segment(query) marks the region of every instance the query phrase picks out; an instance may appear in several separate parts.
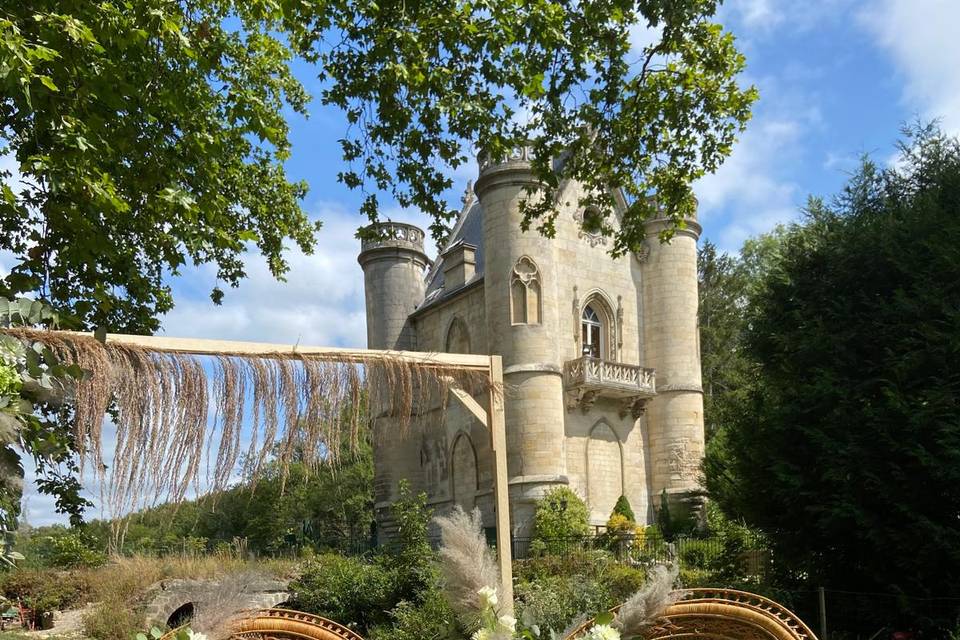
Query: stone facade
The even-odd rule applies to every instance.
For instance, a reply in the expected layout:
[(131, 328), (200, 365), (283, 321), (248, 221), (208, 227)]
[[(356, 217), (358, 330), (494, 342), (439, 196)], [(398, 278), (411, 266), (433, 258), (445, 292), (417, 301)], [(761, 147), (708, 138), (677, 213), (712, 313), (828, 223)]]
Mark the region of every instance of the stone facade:
[[(704, 447), (703, 416), (697, 314), (696, 244), (701, 227), (692, 219), (665, 244), (656, 237), (667, 221), (654, 219), (647, 224), (648, 238), (641, 252), (612, 259), (606, 238), (588, 232), (577, 183), (565, 184), (553, 240), (520, 229), (519, 204), (534, 183), (524, 151), (502, 164), (484, 165), (445, 248), (432, 266), (423, 252), (422, 232), (408, 225), (386, 225), (383, 240), (365, 243), (359, 258), (365, 274), (369, 347), (502, 355), (506, 388), (505, 413), (512, 527), (518, 536), (530, 532), (534, 502), (554, 485), (569, 485), (588, 502), (592, 524), (604, 525), (619, 495), (627, 495), (638, 518), (651, 522), (664, 489), (672, 500), (685, 501), (697, 488), (697, 474)], [(480, 508), (486, 523), (493, 525), (492, 481), (489, 436), (482, 425), (455, 402), (447, 410), (405, 436), (378, 438), (375, 448), (378, 518), (389, 533), (388, 509), (401, 479), (407, 478), (414, 489), (425, 491), (438, 512), (457, 504)]]

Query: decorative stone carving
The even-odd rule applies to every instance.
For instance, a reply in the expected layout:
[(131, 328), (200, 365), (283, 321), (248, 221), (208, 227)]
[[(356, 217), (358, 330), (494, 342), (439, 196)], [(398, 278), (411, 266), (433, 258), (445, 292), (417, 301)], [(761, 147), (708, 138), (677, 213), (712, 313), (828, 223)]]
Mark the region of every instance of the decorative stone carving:
[(649, 398), (641, 397), (630, 397), (623, 401), (619, 414), (620, 418), (622, 419), (629, 415), (635, 420), (639, 419), (645, 412)]
[(589, 208), (584, 209), (577, 209), (574, 213), (574, 218), (578, 224), (578, 237), (586, 240), (591, 247), (595, 247), (599, 245), (607, 245), (607, 238), (599, 230), (595, 231), (588, 230), (587, 226), (589, 225), (588, 215)]
[(641, 244), (640, 248), (636, 251), (633, 254), (635, 258), (640, 264), (644, 264), (648, 259), (651, 252), (651, 248), (648, 240), (644, 240)]
[(568, 411), (572, 411), (578, 408), (585, 414), (589, 412), (592, 408), (600, 394), (596, 391), (577, 389), (567, 393), (567, 407)]

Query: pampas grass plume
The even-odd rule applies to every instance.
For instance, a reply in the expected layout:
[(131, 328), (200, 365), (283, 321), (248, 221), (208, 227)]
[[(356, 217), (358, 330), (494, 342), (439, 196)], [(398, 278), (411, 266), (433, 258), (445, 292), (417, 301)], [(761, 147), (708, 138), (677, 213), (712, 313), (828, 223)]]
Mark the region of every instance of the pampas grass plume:
[(451, 606), (465, 624), (469, 626), (475, 625), (481, 614), (479, 591), (485, 587), (496, 588), (500, 585), (499, 574), (494, 557), (486, 542), (483, 532), (480, 513), (477, 508), (469, 515), (458, 506), (449, 515), (437, 517), (435, 521), (441, 530), (442, 544), (439, 552), (441, 559), (441, 569), (444, 579), (444, 593)]
[(653, 626), (666, 608), (678, 600), (678, 594), (672, 590), (679, 572), (679, 567), (675, 564), (670, 566), (658, 565), (649, 570), (647, 583), (625, 602), (619, 612), (615, 624), (620, 629), (622, 640), (629, 640), (640, 637)]

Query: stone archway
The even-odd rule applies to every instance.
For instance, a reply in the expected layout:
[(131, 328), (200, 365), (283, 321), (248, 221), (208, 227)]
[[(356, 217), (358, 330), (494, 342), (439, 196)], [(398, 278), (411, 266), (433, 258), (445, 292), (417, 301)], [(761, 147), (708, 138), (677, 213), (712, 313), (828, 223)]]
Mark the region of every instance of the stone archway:
[(167, 617), (166, 626), (169, 628), (177, 628), (190, 622), (193, 618), (195, 614), (195, 607), (193, 602), (187, 602), (177, 608)]
[(182, 619), (180, 625), (188, 621), (184, 616), (188, 613), (192, 617), (214, 608), (230, 607), (234, 612), (275, 606), (290, 599), (288, 588), (289, 581), (276, 579), (257, 574), (228, 575), (215, 579), (198, 580), (180, 579), (165, 580), (153, 585), (144, 597), (146, 618), (149, 625), (174, 627), (170, 622)]

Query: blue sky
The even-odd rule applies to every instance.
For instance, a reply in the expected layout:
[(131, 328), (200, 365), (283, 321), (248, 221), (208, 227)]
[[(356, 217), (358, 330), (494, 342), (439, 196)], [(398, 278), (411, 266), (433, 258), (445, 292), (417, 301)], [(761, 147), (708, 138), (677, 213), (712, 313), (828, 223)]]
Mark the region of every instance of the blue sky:
[[(716, 173), (696, 185), (705, 237), (734, 252), (746, 238), (796, 218), (808, 195), (835, 194), (865, 152), (883, 164), (893, 161), (899, 125), (917, 118), (941, 118), (945, 130), (960, 134), (960, 0), (727, 0), (717, 18), (736, 35), (749, 63), (743, 79), (757, 86), (761, 94), (752, 119), (729, 161)], [(258, 256), (249, 256), (248, 278), (239, 289), (228, 291), (222, 307), (213, 307), (208, 296), (214, 281), (212, 269), (197, 268), (173, 282), (177, 307), (164, 320), (164, 332), (171, 335), (339, 346), (365, 346), (362, 273), (356, 262), (359, 196), (335, 181), (341, 165), (337, 140), (346, 129), (342, 114), (314, 103), (309, 119), (293, 118), (293, 154), (287, 165), (292, 178), (306, 180), (311, 189), (304, 204), (312, 216), (325, 222), (314, 255), (290, 252), (291, 271), (285, 284), (275, 282)], [(62, 520), (53, 513), (51, 500), (28, 491), (27, 518), (34, 525)], [(456, 202), (476, 168), (471, 166), (457, 172), (450, 198)], [(426, 225), (424, 216), (386, 205), (389, 217)], [(320, 92), (314, 71), (304, 65), (299, 76), (313, 94)]]

